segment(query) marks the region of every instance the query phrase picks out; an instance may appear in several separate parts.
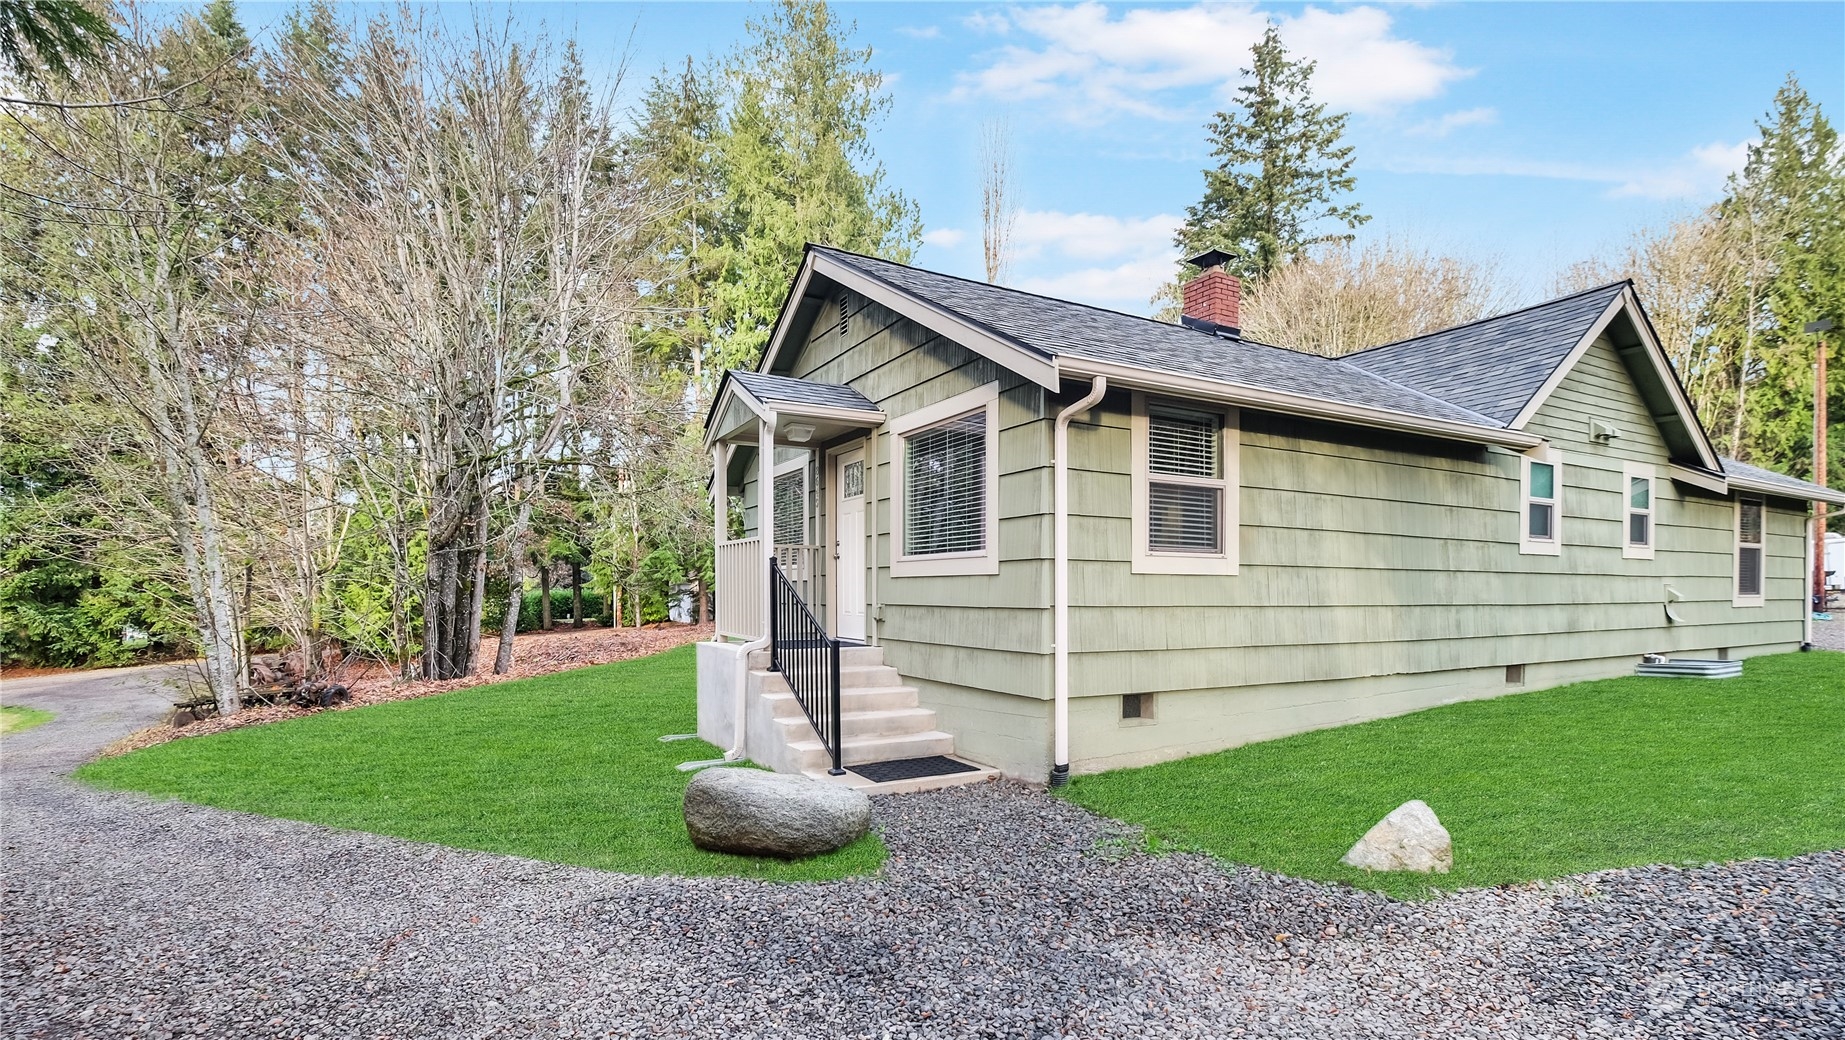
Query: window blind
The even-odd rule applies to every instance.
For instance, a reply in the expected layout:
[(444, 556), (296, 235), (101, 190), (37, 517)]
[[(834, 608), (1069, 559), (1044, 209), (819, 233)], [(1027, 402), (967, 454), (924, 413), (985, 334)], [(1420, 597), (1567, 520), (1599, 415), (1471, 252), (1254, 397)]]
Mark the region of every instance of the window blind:
[(1763, 503), (1759, 500), (1742, 499), (1739, 503), (1737, 563), (1737, 595), (1747, 597), (1761, 596), (1763, 592)]
[(1148, 539), (1150, 550), (1170, 552), (1222, 552), (1220, 513), (1223, 492), (1221, 488), (1195, 485), (1150, 483), (1148, 487), (1149, 509)]
[(774, 542), (778, 545), (806, 545), (806, 510), (805, 471), (793, 471), (776, 477), (774, 481)]
[(986, 523), (987, 445), (986, 414), (985, 409), (909, 435), (905, 439), (904, 554), (909, 555), (979, 552), (986, 546)]
[[(1223, 488), (1217, 481), (1221, 474), (1219, 458), (1222, 441), (1220, 419), (1214, 415), (1181, 411), (1148, 409), (1148, 550), (1158, 552), (1222, 553), (1222, 522)], [(1186, 478), (1185, 482), (1157, 480), (1161, 476)]]
[(1207, 415), (1149, 410), (1149, 472), (1153, 474), (1213, 478), (1219, 477), (1218, 454), (1221, 441), (1218, 417)]

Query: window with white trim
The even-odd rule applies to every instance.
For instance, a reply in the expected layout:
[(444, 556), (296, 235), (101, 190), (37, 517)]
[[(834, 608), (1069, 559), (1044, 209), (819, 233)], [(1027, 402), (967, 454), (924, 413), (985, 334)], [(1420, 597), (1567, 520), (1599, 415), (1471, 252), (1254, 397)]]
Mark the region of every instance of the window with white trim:
[(1656, 523), (1656, 468), (1650, 464), (1626, 463), (1623, 468), (1622, 491), (1624, 498), (1623, 557), (1633, 559), (1653, 559), (1655, 555)]
[(986, 414), (982, 409), (906, 436), (904, 472), (905, 522), (903, 554), (909, 556), (980, 552), (984, 549), (987, 530), (985, 507), (986, 463)]
[(1136, 392), (1133, 399), (1134, 573), (1181, 573), (1236, 574), (1237, 565), (1236, 411), (1154, 400)]
[(808, 507), (807, 478), (807, 460), (804, 458), (795, 462), (781, 464), (774, 479), (773, 520), (775, 545), (807, 545)]
[(1522, 505), (1520, 549), (1522, 554), (1560, 555), (1561, 536), (1562, 488), (1563, 479), (1561, 453), (1548, 446), (1541, 446), (1525, 454), (1521, 461), (1521, 493)]
[(1764, 604), (1765, 524), (1766, 520), (1765, 501), (1761, 497), (1740, 496), (1736, 503), (1735, 550), (1735, 591), (1734, 606), (1760, 606)]
[(998, 385), (994, 382), (893, 421), (892, 511), (893, 541), (899, 551), (892, 563), (892, 575), (997, 573)]

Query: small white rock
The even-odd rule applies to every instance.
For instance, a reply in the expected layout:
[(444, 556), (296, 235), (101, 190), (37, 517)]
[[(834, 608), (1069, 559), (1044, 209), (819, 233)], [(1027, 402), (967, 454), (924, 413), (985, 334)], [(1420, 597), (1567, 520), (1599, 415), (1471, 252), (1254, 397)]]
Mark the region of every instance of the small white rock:
[(1390, 872), (1448, 873), (1454, 863), (1451, 838), (1430, 807), (1421, 800), (1411, 800), (1395, 809), (1369, 830), (1341, 859), (1344, 864), (1366, 870)]

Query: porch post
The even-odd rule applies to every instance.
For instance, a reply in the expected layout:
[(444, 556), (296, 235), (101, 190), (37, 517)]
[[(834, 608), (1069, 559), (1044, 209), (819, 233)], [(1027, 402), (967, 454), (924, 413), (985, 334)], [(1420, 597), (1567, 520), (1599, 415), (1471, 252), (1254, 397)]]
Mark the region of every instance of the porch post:
[[(761, 613), (764, 625), (768, 626), (772, 607), (773, 590), (769, 575), (769, 567), (774, 555), (774, 449), (777, 415), (773, 410), (767, 410), (759, 424), (758, 533), (763, 549), (763, 557), (759, 566), (763, 599)], [(772, 633), (765, 630), (763, 637), (768, 638)]]
[(728, 540), (728, 464), (731, 453), (731, 446), (723, 441), (712, 445), (713, 476), (712, 487), (714, 518), (714, 547)]

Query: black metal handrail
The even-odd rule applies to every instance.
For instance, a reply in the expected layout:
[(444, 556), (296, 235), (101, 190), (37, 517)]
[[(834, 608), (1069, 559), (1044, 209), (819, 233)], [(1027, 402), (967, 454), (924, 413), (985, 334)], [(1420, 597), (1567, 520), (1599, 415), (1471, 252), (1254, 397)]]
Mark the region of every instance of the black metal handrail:
[(831, 757), (830, 775), (842, 775), (840, 641), (828, 635), (773, 556), (769, 561), (771, 586), (769, 626), (771, 637), (771, 670), (781, 673)]

